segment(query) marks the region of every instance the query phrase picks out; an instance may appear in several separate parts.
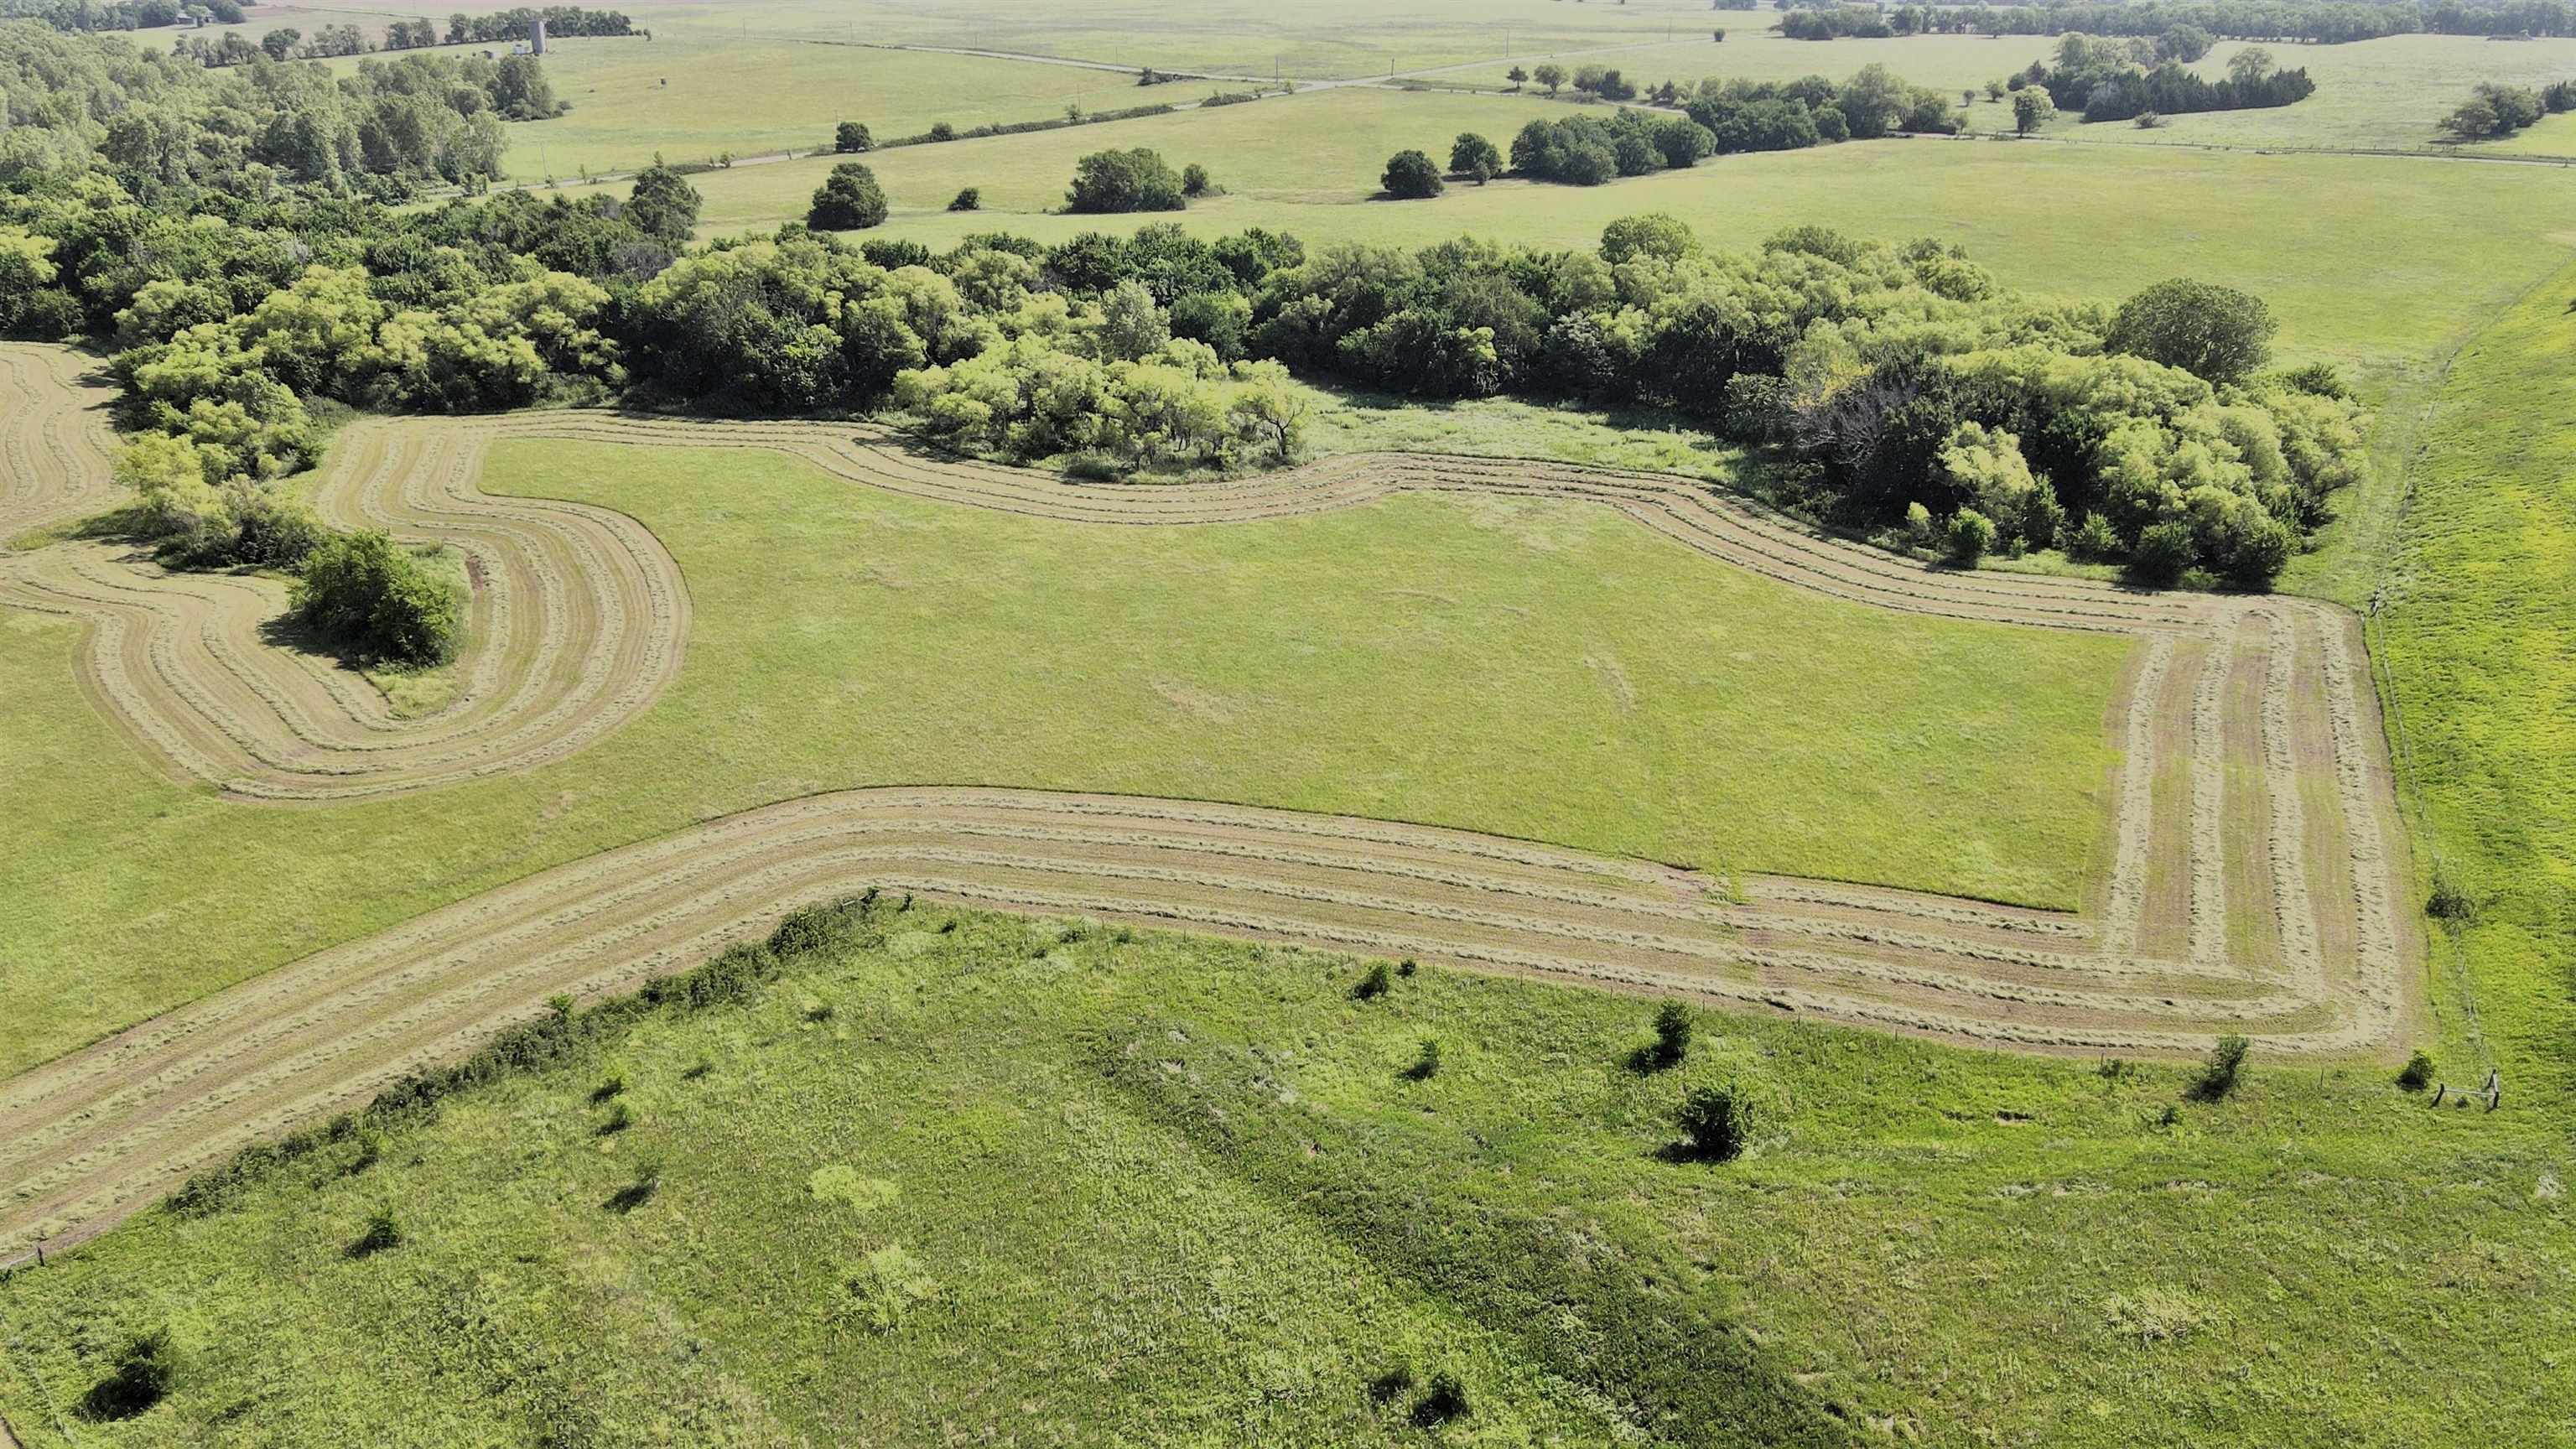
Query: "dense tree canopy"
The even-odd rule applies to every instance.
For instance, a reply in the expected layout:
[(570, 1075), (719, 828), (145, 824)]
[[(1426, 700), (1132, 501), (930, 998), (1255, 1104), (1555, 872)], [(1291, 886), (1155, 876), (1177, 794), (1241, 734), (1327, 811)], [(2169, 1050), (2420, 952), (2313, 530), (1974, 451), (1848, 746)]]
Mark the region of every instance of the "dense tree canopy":
[(1184, 209), (1186, 202), (1183, 178), (1156, 151), (1142, 148), (1103, 151), (1080, 158), (1067, 198), (1067, 210), (1079, 213), (1119, 213)]

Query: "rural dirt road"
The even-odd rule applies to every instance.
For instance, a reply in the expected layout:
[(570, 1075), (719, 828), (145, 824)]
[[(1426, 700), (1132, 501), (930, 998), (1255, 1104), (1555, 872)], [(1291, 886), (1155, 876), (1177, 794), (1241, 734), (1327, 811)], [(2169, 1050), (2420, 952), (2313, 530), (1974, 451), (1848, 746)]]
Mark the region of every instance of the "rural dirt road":
[[(1126, 921), (1670, 994), (2015, 1050), (2184, 1053), (2241, 1029), (2269, 1055), (2347, 1055), (2387, 1049), (2406, 1018), (2409, 942), (2388, 769), (2355, 619), (2300, 599), (2140, 593), (2088, 581), (1935, 569), (1818, 534), (1690, 479), (1507, 460), (1392, 454), (1345, 456), (1242, 481), (1167, 487), (1099, 486), (925, 455), (891, 432), (842, 422), (712, 423), (561, 412), (370, 423), (343, 439), (325, 494), (342, 519), (386, 518), (401, 532), (521, 561), (479, 572), (476, 619), (563, 619), (537, 692), (508, 667), (479, 674), (449, 714), (480, 720), (527, 764), (580, 746), (561, 699), (608, 719), (639, 657), (678, 667), (679, 639), (638, 623), (669, 618), (685, 633), (685, 597), (650, 608), (657, 546), (588, 509), (483, 496), (474, 470), (493, 439), (555, 436), (646, 447), (767, 448), (804, 458), (855, 487), (1108, 527), (1221, 524), (1352, 507), (1404, 490), (1592, 500), (1709, 557), (1836, 598), (1912, 613), (2119, 634), (2136, 640), (2125, 688), (2104, 722), (2121, 754), (2095, 894), (2081, 913), (2037, 912), (1907, 892), (1766, 876), (1723, 882), (1679, 869), (1465, 832), (1211, 803), (999, 789), (859, 789), (784, 801), (550, 870), (280, 968), (0, 1084), (0, 1257), (94, 1232), (246, 1143), (359, 1100), (408, 1067), (458, 1056), (497, 1026), (535, 1015), (553, 993), (606, 992), (690, 964), (800, 904), (872, 885), (975, 906)], [(94, 625), (75, 662), (94, 669), (129, 610), (176, 610), (228, 646), (146, 651), (160, 686), (93, 693), (168, 770), (203, 779), (202, 762), (153, 742), (200, 729), (201, 704), (264, 651), (254, 624), (198, 603), (197, 581), (107, 558), (117, 589), (47, 600)], [(274, 767), (310, 742), (283, 729), (287, 712), (229, 714), (240, 754)], [(60, 399), (0, 422), (13, 458), (56, 452), (17, 439), (79, 409)], [(374, 789), (431, 788), (432, 772), (401, 752)], [(35, 492), (102, 501), (105, 490), (67, 477)], [(0, 557), (0, 578), (26, 578), (28, 561), (78, 544)], [(616, 600), (623, 626), (607, 613), (535, 598)]]

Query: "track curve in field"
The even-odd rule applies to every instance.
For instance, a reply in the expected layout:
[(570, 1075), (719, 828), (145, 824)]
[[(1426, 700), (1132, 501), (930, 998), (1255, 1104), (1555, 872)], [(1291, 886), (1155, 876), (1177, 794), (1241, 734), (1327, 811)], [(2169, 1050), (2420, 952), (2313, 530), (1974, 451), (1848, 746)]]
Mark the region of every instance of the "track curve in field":
[[(1470, 833), (1240, 806), (994, 789), (862, 789), (784, 802), (553, 869), (248, 981), (0, 1085), (0, 1257), (42, 1231), (87, 1233), (241, 1144), (359, 1098), (410, 1066), (452, 1057), (556, 993), (602, 991), (686, 965), (802, 902), (873, 885), (989, 908), (1117, 919), (1663, 993), (2013, 1050), (2185, 1053), (2238, 1030), (2275, 1055), (2383, 1051), (2405, 1023), (2407, 922), (2387, 761), (2356, 620), (2306, 600), (2134, 592), (2094, 581), (1937, 569), (1824, 536), (1690, 479), (1523, 461), (1395, 454), (1340, 457), (1251, 479), (1178, 487), (1099, 486), (924, 454), (893, 433), (843, 422), (707, 423), (571, 412), (363, 423), (345, 435), (318, 497), (329, 518), (455, 544), (476, 561), (476, 643), (457, 704), (423, 721), (384, 720), (360, 681), (265, 641), (274, 585), (172, 574), (81, 541), (0, 557), (0, 597), (88, 619), (93, 693), (175, 769), (255, 800), (328, 799), (424, 788), (555, 759), (635, 716), (678, 668), (689, 616), (676, 565), (642, 525), (601, 508), (483, 495), (480, 463), (494, 439), (549, 437), (657, 447), (768, 449), (799, 456), (852, 486), (1103, 527), (1220, 525), (1355, 507), (1403, 490), (1598, 502), (1710, 558), (1834, 598), (1933, 617), (2122, 634), (2138, 641), (2109, 729), (2121, 756), (2102, 856), (2081, 914), (2037, 912), (1863, 886), (1756, 877), (1727, 889), (1687, 871)], [(67, 466), (34, 509), (106, 502)], [(56, 455), (41, 426), (11, 418), (11, 457)]]

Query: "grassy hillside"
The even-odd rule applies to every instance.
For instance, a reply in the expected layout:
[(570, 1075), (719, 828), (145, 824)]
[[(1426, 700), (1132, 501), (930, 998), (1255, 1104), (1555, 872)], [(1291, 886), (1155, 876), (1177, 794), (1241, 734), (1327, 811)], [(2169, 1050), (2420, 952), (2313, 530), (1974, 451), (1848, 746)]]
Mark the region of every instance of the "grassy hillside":
[(13, 921), (0, 946), (0, 1066), (19, 1067), (288, 959), (563, 861), (777, 799), (860, 784), (979, 783), (1128, 791), (1436, 822), (1725, 869), (1766, 869), (2073, 906), (2103, 818), (2108, 709), (2124, 641), (1902, 616), (1824, 599), (1710, 562), (1596, 505), (1403, 498), (1311, 519), (1155, 530), (1046, 522), (865, 492), (777, 454), (514, 442), (496, 447), (487, 488), (603, 504), (638, 516), (670, 546), (692, 590), (694, 624), (682, 679), (633, 725), (574, 757), (518, 776), (374, 803), (292, 810), (244, 806), (164, 781), (95, 712), (75, 677), (70, 626), (19, 611), (0, 616), (0, 776), (19, 781), (0, 881)]
[(2576, 364), (2576, 271), (2558, 272), (2460, 354), (2431, 417), (2371, 639), (2392, 709), (2392, 743), (2428, 836), (2437, 879), (2461, 893), (2465, 914), (2435, 940), (2437, 986), (2466, 986), (2448, 1005), (2447, 1025), (2457, 1038), (2483, 1038), (2515, 1085), (2561, 1094), (2576, 1087), (2576, 828), (2568, 813), (2576, 779), (2576, 491), (2576, 432), (2563, 407), (2567, 381)]
[[(526, 1442), (819, 1442), (1807, 1444), (1900, 1437), (1940, 1445), (2205, 1443), (2364, 1446), (2538, 1442), (2573, 1431), (2565, 1143), (2529, 1114), (2432, 1111), (2370, 1069), (2266, 1069), (2223, 1103), (2182, 1102), (2185, 1071), (1995, 1057), (1871, 1035), (1706, 1012), (1680, 1067), (1639, 1071), (1649, 1007), (1619, 996), (1426, 970), (1361, 1001), (1352, 959), (917, 908), (885, 901), (756, 997), (513, 1046), (549, 1066), (453, 1097), (435, 1121), (331, 1142), (182, 1213), (152, 1212), (53, 1266), (0, 1283), (0, 1408), (33, 1444)], [(1774, 1110), (1751, 1155), (1727, 1167), (1666, 1160), (1674, 1107), (1689, 1088), (1734, 1081)], [(121, 1424), (84, 1421), (77, 1409), (132, 1333), (170, 1330), (180, 1369), (169, 1401)], [(1433, 1437), (1406, 1425), (1439, 1372), (1460, 1381), (1468, 1410)], [(391, 1208), (399, 1244), (359, 1249), (377, 1208)], [(1401, 1364), (1412, 1385), (1370, 1392)]]

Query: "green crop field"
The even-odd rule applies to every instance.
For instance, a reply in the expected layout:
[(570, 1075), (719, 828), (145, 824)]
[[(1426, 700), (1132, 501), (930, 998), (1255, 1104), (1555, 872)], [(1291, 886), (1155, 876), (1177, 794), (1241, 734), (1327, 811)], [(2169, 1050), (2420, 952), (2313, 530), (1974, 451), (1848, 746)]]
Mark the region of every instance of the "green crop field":
[[(642, 1442), (1587, 1443), (1849, 1444), (1889, 1434), (1940, 1445), (2210, 1443), (2383, 1447), (2540, 1441), (2574, 1430), (2565, 1140), (2540, 1120), (2425, 1111), (2372, 1070), (2265, 1069), (2223, 1106), (2182, 1105), (2180, 1070), (2008, 1059), (1865, 1034), (1706, 1013), (1680, 1066), (1637, 1071), (1650, 1009), (1631, 998), (1427, 970), (1359, 1001), (1352, 959), (917, 908), (885, 898), (844, 947), (803, 954), (752, 1004), (652, 1015), (536, 1073), (451, 1097), (435, 1122), (327, 1146), (220, 1196), (210, 1215), (148, 1214), (52, 1270), (0, 1284), (13, 1350), (0, 1404), (32, 1445), (94, 1442), (74, 1408), (128, 1334), (166, 1326), (183, 1369), (171, 1396), (114, 1442), (192, 1444), (254, 1422), (264, 1443)], [(1660, 1159), (1684, 1091), (1725, 1080), (1787, 1108), (1750, 1156), (1725, 1168)], [(1458, 1380), (1468, 1413), (1432, 1436), (1407, 1425), (1437, 1374)], [(389, 1206), (399, 1243), (362, 1251), (370, 1213)]]
[[(277, 811), (246, 808), (164, 780), (98, 716), (74, 678), (71, 626), (13, 611), (0, 631), (0, 758), (10, 779), (45, 782), (11, 806), (20, 846), (0, 862), (0, 895), (20, 904), (0, 957), (0, 986), (24, 1006), (0, 1024), (0, 1062), (16, 1068), (310, 950), (565, 860), (776, 799), (865, 784), (988, 783), (1210, 798), (1448, 824), (1725, 869), (1766, 869), (2072, 907), (2101, 825), (2107, 709), (2126, 642), (1913, 618), (1827, 600), (1695, 557), (1598, 506), (1405, 499), (1310, 519), (1155, 531), (1027, 520), (860, 490), (780, 455), (528, 441), (498, 445), (486, 488), (597, 503), (640, 517), (667, 543), (689, 583), (695, 618), (683, 680), (636, 724), (569, 760), (517, 777), (373, 803)], [(1821, 649), (1851, 664), (1819, 681), (1806, 661)], [(1816, 723), (1778, 728), (1785, 699)]]

